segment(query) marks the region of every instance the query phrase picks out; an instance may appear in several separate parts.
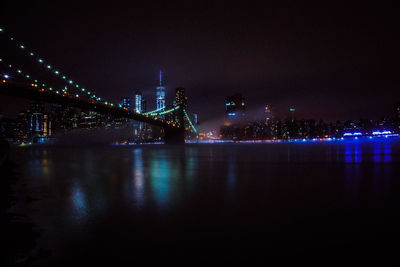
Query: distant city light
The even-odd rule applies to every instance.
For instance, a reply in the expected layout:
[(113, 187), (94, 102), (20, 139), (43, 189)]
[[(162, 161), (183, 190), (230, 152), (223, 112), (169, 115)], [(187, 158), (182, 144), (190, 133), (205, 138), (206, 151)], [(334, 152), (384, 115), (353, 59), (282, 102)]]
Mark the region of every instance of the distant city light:
[(38, 62), (43, 63), (43, 60), (42, 59), (38, 59)]
[(3, 76), (5, 79), (8, 79), (10, 76), (6, 74)]
[(373, 131), (372, 134), (375, 135), (384, 135), (391, 134), (394, 132), (386, 130), (384, 131)]
[(356, 132), (352, 133), (344, 133), (343, 136), (360, 136), (363, 134), (360, 132)]

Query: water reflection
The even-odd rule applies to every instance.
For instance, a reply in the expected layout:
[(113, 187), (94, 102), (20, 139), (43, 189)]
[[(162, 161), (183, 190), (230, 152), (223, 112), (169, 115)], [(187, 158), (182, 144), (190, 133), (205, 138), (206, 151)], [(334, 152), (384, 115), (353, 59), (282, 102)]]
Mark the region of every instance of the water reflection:
[(362, 156), (361, 143), (359, 142), (346, 142), (345, 145), (345, 162), (352, 163), (350, 162), (359, 163), (362, 161)]
[(198, 149), (194, 148), (186, 148), (185, 151), (184, 158), (183, 158), (181, 163), (182, 169), (182, 173), (184, 173), (185, 190), (184, 194), (192, 194), (195, 188), (195, 183), (197, 182), (197, 178), (199, 174), (199, 166)]
[(84, 192), (81, 186), (77, 180), (76, 181), (73, 186), (72, 191), (71, 198), (73, 209), (73, 219), (76, 223), (81, 224), (85, 222), (86, 220), (88, 207), (87, 206), (87, 200)]
[(143, 206), (145, 202), (145, 194), (144, 190), (145, 188), (145, 184), (143, 160), (143, 156), (142, 154), (143, 152), (141, 148), (137, 149), (135, 149), (133, 155), (134, 153), (134, 194), (136, 203), (138, 207), (143, 207)]
[[(132, 148), (114, 147), (84, 148), (74, 149), (62, 147), (48, 148), (44, 149), (36, 148), (23, 153), (22, 167), (24, 180), (29, 195), (42, 200), (32, 204), (32, 213), (36, 213), (39, 208), (45, 211), (41, 214), (61, 214), (61, 218), (68, 218), (61, 224), (70, 224), (74, 227), (104, 218), (114, 218), (120, 214), (136, 219), (137, 214), (161, 211), (167, 213), (174, 209), (189, 211), (210, 203), (214, 207), (231, 207), (241, 204), (247, 210), (262, 202), (268, 196), (280, 204), (287, 189), (285, 182), (287, 178), (296, 176), (296, 182), (301, 190), (311, 185), (320, 186), (322, 191), (333, 186), (340, 189), (341, 196), (348, 207), (357, 208), (363, 197), (382, 200), (384, 195), (391, 192), (398, 170), (394, 173), (399, 157), (400, 140), (395, 142), (385, 139), (367, 142), (362, 140), (348, 141), (326, 144), (295, 144), (207, 146), (163, 147), (138, 147)], [(253, 196), (257, 201), (249, 201)], [(322, 177), (315, 181), (313, 177)], [(290, 203), (290, 194), (286, 194)], [(292, 189), (296, 193), (297, 187)]]
[(234, 188), (236, 180), (236, 172), (237, 174), (236, 167), (236, 159), (234, 158), (234, 154), (230, 154), (229, 158), (227, 176), (227, 189), (229, 193), (233, 193)]
[(155, 200), (157, 204), (162, 206), (168, 204), (169, 199), (168, 198), (170, 190), (171, 171), (172, 169), (170, 161), (166, 157), (165, 151), (158, 151), (153, 153), (152, 152), (152, 156), (150, 166), (150, 173), (151, 177), (150, 177), (152, 189), (154, 196)]
[(374, 162), (391, 162), (392, 158), (391, 144), (388, 142), (375, 142), (373, 146), (374, 158)]

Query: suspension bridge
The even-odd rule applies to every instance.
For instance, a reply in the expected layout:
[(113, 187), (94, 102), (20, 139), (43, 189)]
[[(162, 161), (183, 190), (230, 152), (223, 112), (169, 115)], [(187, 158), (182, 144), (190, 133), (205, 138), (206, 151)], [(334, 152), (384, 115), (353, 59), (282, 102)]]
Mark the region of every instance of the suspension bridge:
[(7, 69), (7, 74), (3, 73), (0, 82), (0, 94), (10, 96), (28, 99), (30, 100), (58, 104), (70, 107), (74, 107), (89, 111), (94, 111), (102, 114), (111, 115), (116, 118), (125, 118), (147, 123), (164, 129), (164, 142), (167, 144), (181, 144), (185, 142), (185, 131), (191, 131), (197, 135), (197, 130), (190, 119), (186, 109), (180, 105), (176, 105), (169, 108), (162, 108), (143, 113), (137, 112), (115, 104), (99, 96), (94, 91), (84, 87), (58, 68), (54, 66), (45, 60), (5, 31), (3, 28), (0, 28), (0, 35), (2, 41), (12, 43), (26, 59), (34, 62), (41, 67), (41, 70), (51, 74), (58, 81), (56, 86), (41, 80), (24, 70), (21, 66), (17, 66), (3, 55), (0, 54), (0, 63), (3, 69)]

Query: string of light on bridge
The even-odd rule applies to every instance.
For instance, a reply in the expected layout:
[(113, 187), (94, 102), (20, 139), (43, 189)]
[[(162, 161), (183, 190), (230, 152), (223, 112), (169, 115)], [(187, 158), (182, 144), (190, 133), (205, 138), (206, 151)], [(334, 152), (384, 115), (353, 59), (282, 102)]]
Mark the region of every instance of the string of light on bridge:
[[(4, 29), (0, 27), (0, 34), (5, 34), (9, 40), (15, 43), (19, 49), (25, 52), (24, 54), (29, 56), (29, 58), (33, 58), (36, 63), (44, 67), (48, 71), (58, 78), (65, 82), (70, 86), (74, 86), (74, 89), (79, 91), (87, 95), (88, 97), (106, 105), (114, 106), (114, 104), (110, 102), (102, 100), (101, 97), (96, 96), (94, 93), (81, 86), (67, 75), (54, 66), (43, 59), (43, 57), (40, 57), (30, 50), (24, 45), (22, 43), (18, 43), (15, 38), (5, 33)], [(23, 71), (22, 68), (18, 68), (10, 64), (6, 63), (5, 59), (0, 58), (0, 63), (7, 65), (10, 70), (14, 72), (18, 75), (28, 80), (31, 86), (36, 88), (40, 88), (40, 91), (44, 91), (46, 90), (51, 91), (57, 94), (61, 94), (64, 96), (69, 95), (67, 85), (63, 88), (58, 90), (45, 84), (34, 78), (29, 74)], [(158, 109), (145, 113), (141, 113), (141, 115), (153, 117), (156, 121), (158, 115), (162, 115), (170, 113), (180, 108), (180, 106), (174, 106), (173, 108), (166, 110), (163, 108)], [(185, 110), (184, 111), (186, 116), (193, 130), (197, 133)], [(181, 127), (175, 123), (170, 121), (166, 121), (166, 123), (171, 124), (174, 126)], [(79, 94), (76, 93), (71, 95), (79, 98)], [(3, 75), (6, 79), (10, 78), (9, 75)], [(122, 105), (118, 105), (119, 108), (123, 108)]]
[[(36, 55), (33, 51), (29, 50), (26, 46), (22, 44), (17, 42), (14, 37), (10, 36), (7, 36), (9, 40), (14, 42), (20, 50), (24, 51), (28, 56), (35, 59), (35, 62), (44, 67), (55, 76), (65, 82), (70, 86), (74, 86), (75, 89), (80, 91), (80, 92), (97, 101), (102, 101), (101, 97), (96, 96), (93, 92), (81, 86), (71, 78), (67, 75), (65, 74), (57, 68), (53, 68), (55, 67), (53, 65), (49, 63), (44, 63), (46, 62), (43, 58)], [(104, 104), (113, 106), (114, 104), (110, 102), (106, 101), (103, 101)], [(5, 30), (2, 28), (0, 28), (0, 34), (5, 34)], [(62, 91), (68, 91), (68, 89), (65, 85), (65, 87)], [(24, 77), (29, 79), (30, 74), (28, 77)]]
[(167, 114), (172, 112), (180, 108), (179, 104), (178, 106), (176, 106), (170, 109), (162, 111), (164, 108), (159, 109), (155, 110), (145, 113), (146, 116), (147, 114), (151, 116), (154, 116)]
[(197, 134), (197, 131), (190, 119), (185, 109), (183, 111), (189, 123), (189, 124), (194, 132)]
[[(13, 72), (17, 74), (30, 81), (30, 85), (34, 87), (40, 87), (47, 90), (51, 91), (55, 90), (51, 87), (48, 87), (46, 84), (41, 82), (34, 78), (29, 74), (23, 71), (22, 68), (13, 67), (12, 63), (7, 65), (6, 61), (4, 59), (0, 58), (0, 62), (4, 64)], [(58, 94), (61, 92), (65, 92), (67, 90), (64, 88), (62, 89), (53, 91)], [(6, 79), (11, 78), (9, 75), (4, 75), (4, 78)], [(3, 80), (4, 83), (6, 81), (4, 80)], [(76, 97), (79, 97), (77, 94)]]
[(154, 113), (158, 113), (157, 112), (165, 110), (165, 107), (163, 107), (161, 108), (147, 112), (141, 114), (145, 115), (149, 114), (150, 115)]

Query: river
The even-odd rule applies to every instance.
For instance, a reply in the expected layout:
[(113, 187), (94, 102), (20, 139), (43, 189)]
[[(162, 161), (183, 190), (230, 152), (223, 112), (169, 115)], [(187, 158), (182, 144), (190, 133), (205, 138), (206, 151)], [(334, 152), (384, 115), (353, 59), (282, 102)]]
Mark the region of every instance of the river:
[(78, 263), (97, 264), (109, 263), (115, 266), (127, 263), (247, 263), (267, 263), (274, 259), (283, 262), (297, 258), (322, 256), (325, 260), (339, 255), (354, 258), (363, 255), (394, 252), (399, 247), (388, 246), (393, 240), (398, 244), (400, 199), (400, 137), (369, 140), (350, 140), (326, 142), (259, 144), (192, 144), (184, 146), (147, 145), (135, 146), (35, 146), (16, 148), (11, 156), (19, 165), (20, 178), (18, 192), (35, 200), (19, 207), (41, 232), (36, 246), (49, 251), (49, 256), (38, 261), (38, 266), (51, 264), (70, 266)]

